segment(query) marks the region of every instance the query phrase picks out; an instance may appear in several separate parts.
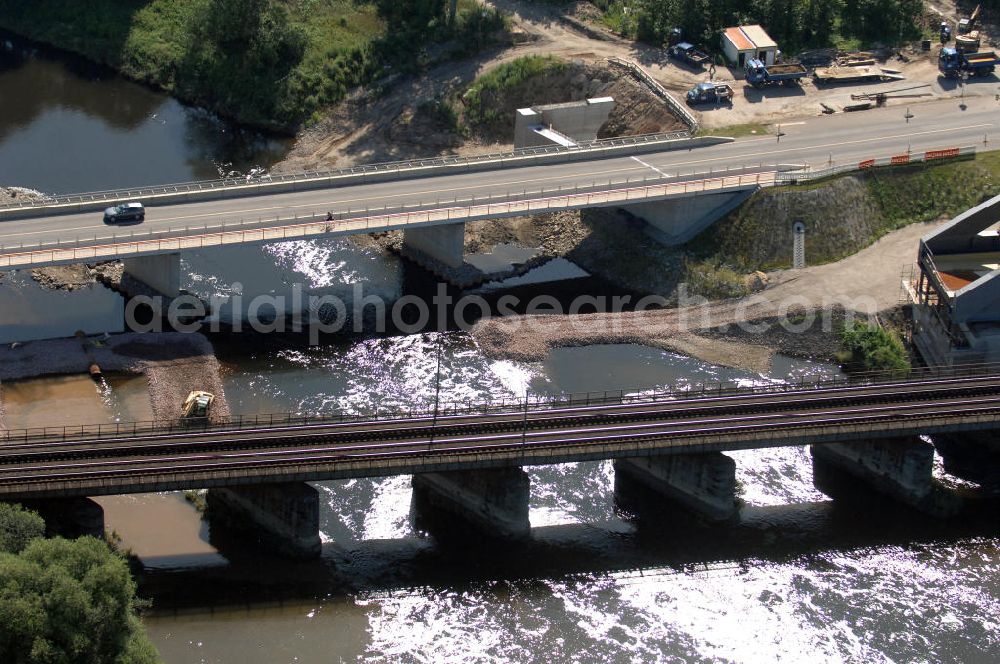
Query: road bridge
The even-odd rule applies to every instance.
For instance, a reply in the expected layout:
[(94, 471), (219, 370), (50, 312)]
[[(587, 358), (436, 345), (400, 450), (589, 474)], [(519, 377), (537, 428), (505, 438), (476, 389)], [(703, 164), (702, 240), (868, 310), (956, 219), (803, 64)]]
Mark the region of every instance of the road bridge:
[(263, 528), (284, 532), (293, 523), (291, 537), (316, 545), (317, 497), (304, 482), (413, 474), (415, 489), (492, 532), (524, 535), (527, 531), (527, 478), (522, 466), (613, 459), (618, 474), (648, 486), (708, 518), (725, 520), (735, 516), (735, 463), (724, 452), (765, 447), (812, 445), (817, 461), (860, 476), (887, 493), (914, 506), (940, 513), (952, 508), (940, 506), (931, 474), (934, 448), (918, 436), (1000, 429), (1000, 374), (960, 375), (956, 373), (857, 384), (841, 382), (806, 387), (790, 386), (639, 397), (595, 398), (596, 403), (551, 402), (372, 418), (266, 416), (234, 420), (202, 429), (154, 423), (4, 432), (0, 441), (0, 500), (34, 500), (210, 487), (219, 512), (237, 512)]
[[(176, 271), (162, 261), (143, 270), (141, 258), (158, 254), (177, 257), (180, 251), (232, 244), (277, 241), (316, 236), (332, 237), (394, 229), (406, 229), (408, 243), (449, 265), (461, 260), (461, 238), (464, 221), (558, 210), (605, 206), (623, 207), (655, 222), (658, 216), (657, 201), (741, 191), (775, 183), (782, 165), (797, 164), (817, 169), (840, 164), (856, 164), (877, 156), (920, 153), (938, 148), (977, 144), (989, 149), (998, 105), (990, 98), (966, 99), (963, 111), (954, 99), (915, 105), (905, 114), (894, 106), (864, 114), (814, 118), (780, 125), (778, 136), (749, 136), (734, 141), (699, 138), (692, 142), (673, 136), (645, 137), (511, 155), (486, 156), (468, 160), (453, 158), (410, 165), (373, 165), (334, 175), (310, 174), (217, 184), (198, 183), (136, 191), (85, 194), (34, 205), (0, 208), (0, 270), (119, 258), (134, 261), (129, 267), (148, 279), (158, 274), (168, 275), (152, 285), (163, 291), (176, 291)], [(112, 202), (138, 198), (148, 205), (145, 224), (111, 229), (103, 224), (99, 210)]]

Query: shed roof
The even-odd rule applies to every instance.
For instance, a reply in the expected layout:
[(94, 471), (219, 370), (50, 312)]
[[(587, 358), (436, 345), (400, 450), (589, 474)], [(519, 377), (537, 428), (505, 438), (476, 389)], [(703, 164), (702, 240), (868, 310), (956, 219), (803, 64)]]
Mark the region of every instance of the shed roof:
[(777, 48), (777, 45), (760, 25), (754, 24), (739, 27), (746, 36), (758, 49)]
[(732, 27), (725, 29), (724, 33), (727, 39), (736, 47), (738, 51), (747, 51), (755, 49), (753, 42), (743, 33), (739, 27)]

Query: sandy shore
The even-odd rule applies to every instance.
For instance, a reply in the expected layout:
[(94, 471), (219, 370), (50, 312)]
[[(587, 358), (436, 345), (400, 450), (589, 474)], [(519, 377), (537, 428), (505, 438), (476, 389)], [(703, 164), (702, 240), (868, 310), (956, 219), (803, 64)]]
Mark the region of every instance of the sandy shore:
[[(204, 335), (175, 333), (147, 334), (128, 333), (101, 339), (60, 339), (30, 342), (13, 347), (0, 347), (0, 382), (62, 374), (85, 374), (93, 361), (105, 372), (128, 373), (145, 375), (149, 382), (149, 395), (154, 419), (177, 419), (182, 401), (191, 390), (205, 390), (217, 395), (212, 410), (212, 418), (226, 418), (229, 414), (220, 373), (220, 367), (211, 344)], [(0, 418), (2, 418), (2, 399), (0, 399)]]

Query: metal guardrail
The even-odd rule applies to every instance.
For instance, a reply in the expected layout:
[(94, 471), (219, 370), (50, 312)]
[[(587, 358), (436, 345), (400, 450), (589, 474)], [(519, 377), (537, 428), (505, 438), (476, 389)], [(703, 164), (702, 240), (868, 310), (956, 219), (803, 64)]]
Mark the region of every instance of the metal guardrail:
[(935, 379), (1000, 377), (1000, 363), (984, 363), (945, 368), (916, 367), (908, 371), (887, 371), (848, 375), (801, 377), (798, 381), (780, 382), (763, 379), (760, 384), (748, 385), (732, 382), (705, 382), (683, 386), (669, 386), (665, 389), (639, 388), (563, 394), (558, 396), (491, 401), (471, 405), (464, 402), (429, 403), (419, 408), (392, 408), (381, 411), (377, 408), (359, 413), (336, 411), (311, 415), (298, 413), (279, 413), (231, 417), (209, 424), (198, 425), (177, 420), (154, 420), (118, 423), (21, 429), (0, 431), (0, 441), (7, 443), (36, 441), (64, 442), (69, 440), (110, 439), (150, 434), (195, 433), (237, 431), (270, 427), (319, 425), (371, 421), (385, 421), (419, 418), (435, 420), (443, 416), (533, 412), (559, 408), (652, 403), (671, 400), (679, 400), (725, 396), (758, 396), (797, 392), (807, 389), (860, 387)]
[(149, 187), (99, 191), (68, 195), (48, 196), (42, 199), (0, 205), (0, 213), (15, 210), (71, 204), (107, 202), (144, 198), (152, 196), (223, 190), (246, 186), (316, 181), (386, 173), (404, 174), (408, 171), (428, 168), (455, 166), (459, 167), (526, 157), (597, 151), (604, 149), (680, 140), (691, 137), (689, 131), (677, 131), (583, 142), (571, 147), (547, 146), (516, 149), (512, 151), (462, 157), (455, 156), (379, 163), (348, 168), (319, 171), (308, 171), (292, 174), (269, 174), (171, 184)]
[[(620, 180), (584, 187), (544, 189), (532, 192), (508, 193), (486, 197), (404, 206), (398, 208), (339, 213), (328, 222), (325, 212), (317, 211), (292, 217), (233, 221), (214, 231), (208, 226), (138, 234), (61, 242), (45, 249), (43, 245), (10, 247), (0, 255), (0, 269), (17, 269), (35, 265), (71, 262), (90, 262), (251, 242), (277, 241), (332, 233), (343, 234), (376, 232), (429, 224), (467, 221), (472, 219), (611, 205), (688, 194), (774, 184), (775, 171), (764, 171), (726, 175), (728, 171), (714, 171), (722, 175), (696, 180), (676, 180), (683, 176), (673, 175)], [(746, 171), (754, 167), (738, 167), (734, 171)]]
[(777, 184), (792, 183), (815, 180), (853, 171), (865, 171), (875, 168), (897, 166), (935, 161), (943, 159), (974, 155), (978, 152), (976, 146), (964, 146), (962, 147), (903, 154), (874, 158), (846, 164), (834, 165), (821, 169), (809, 169), (801, 171), (783, 172), (779, 173), (775, 179)]
[(691, 134), (695, 133), (699, 127), (698, 121), (688, 109), (676, 99), (657, 81), (650, 76), (638, 63), (613, 56), (608, 58), (608, 63), (627, 69), (633, 76), (646, 85), (658, 96), (662, 99), (673, 112), (680, 117), (688, 127)]

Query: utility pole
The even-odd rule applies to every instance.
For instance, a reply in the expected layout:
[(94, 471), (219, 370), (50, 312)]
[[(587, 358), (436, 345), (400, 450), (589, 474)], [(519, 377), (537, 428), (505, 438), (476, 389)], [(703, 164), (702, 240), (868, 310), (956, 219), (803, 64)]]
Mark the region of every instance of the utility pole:
[(435, 389), (435, 399), (432, 423), (432, 428), (429, 439), (428, 450), (433, 444), (439, 410), (440, 382), (441, 356), (441, 333), (438, 333), (436, 344), (436, 366)]

